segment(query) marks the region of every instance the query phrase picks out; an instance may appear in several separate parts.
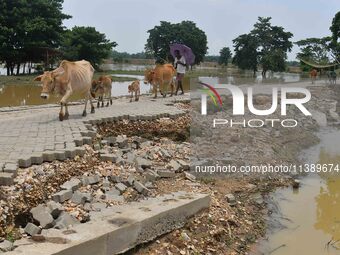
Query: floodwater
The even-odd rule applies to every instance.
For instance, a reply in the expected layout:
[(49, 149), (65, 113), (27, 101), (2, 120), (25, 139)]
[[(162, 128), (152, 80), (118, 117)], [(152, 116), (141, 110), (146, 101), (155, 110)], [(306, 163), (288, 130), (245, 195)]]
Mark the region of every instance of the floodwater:
[[(301, 188), (296, 191), (291, 188), (280, 189), (272, 195), (273, 202), (276, 206), (277, 210), (268, 220), (269, 230), (268, 228), (266, 240), (261, 241), (255, 254), (271, 254), (278, 255), (297, 254), (320, 255), (331, 255), (340, 254), (340, 168), (338, 173), (335, 169), (332, 173), (310, 174), (301, 180)], [(304, 152), (302, 158), (308, 163), (331, 164), (340, 166), (340, 130), (325, 130), (320, 135), (320, 144)]]
[[(60, 97), (55, 95), (51, 95), (47, 100), (41, 98), (40, 95), (42, 88), (35, 81), (34, 85), (32, 81), (32, 85), (14, 85), (0, 86), (0, 107), (9, 107), (18, 106), (33, 105), (54, 104), (60, 102)], [(131, 80), (126, 82), (112, 82), (112, 95), (117, 97), (122, 96), (128, 96), (128, 87), (131, 83)], [(150, 84), (144, 84), (143, 80), (145, 76), (136, 75), (118, 74), (114, 76), (122, 77), (126, 77), (133, 78), (141, 80), (140, 81), (141, 94), (146, 94), (152, 92), (152, 88)], [(184, 89), (185, 91), (189, 90), (190, 84), (190, 79), (185, 77), (184, 82)], [(79, 95), (74, 95), (70, 97), (70, 101), (76, 101), (84, 98)]]

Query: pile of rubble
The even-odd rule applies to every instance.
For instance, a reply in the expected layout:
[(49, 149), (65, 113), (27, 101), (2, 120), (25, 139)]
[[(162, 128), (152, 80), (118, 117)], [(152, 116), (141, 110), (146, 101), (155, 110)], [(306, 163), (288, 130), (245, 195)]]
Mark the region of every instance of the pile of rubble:
[[(151, 196), (156, 196), (160, 193), (157, 188), (156, 180), (176, 178), (176, 174), (189, 169), (189, 156), (190, 148), (189, 143), (176, 143), (165, 137), (161, 138), (155, 137), (151, 140), (137, 136), (128, 137), (123, 135), (104, 137), (99, 135), (93, 146), (85, 146), (86, 152), (84, 156), (62, 162), (56, 161), (19, 170), (18, 175), (15, 180), (15, 185), (1, 188), (0, 202), (2, 206), (1, 211), (0, 222), (2, 238), (10, 234), (15, 240), (21, 236), (32, 236), (33, 239), (42, 236), (47, 236), (50, 230), (57, 231), (64, 231), (76, 224), (84, 223), (91, 220), (91, 216), (106, 208)], [(15, 226), (22, 226), (17, 229)]]

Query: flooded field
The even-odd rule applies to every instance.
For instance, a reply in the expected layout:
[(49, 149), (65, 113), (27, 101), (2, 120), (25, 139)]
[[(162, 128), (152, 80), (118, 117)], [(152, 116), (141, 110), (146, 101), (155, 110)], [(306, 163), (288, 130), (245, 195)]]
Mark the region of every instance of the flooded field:
[[(281, 189), (274, 193), (272, 196), (274, 208), (274, 212), (269, 221), (269, 227), (266, 240), (260, 242), (259, 249), (255, 254), (273, 254), (277, 255), (296, 254), (321, 255), (326, 254), (331, 255), (340, 254), (340, 173), (334, 171), (333, 173), (311, 174), (301, 180), (301, 188), (295, 191), (291, 188)], [(328, 130), (320, 134), (321, 143), (318, 145), (303, 153), (303, 157), (307, 163), (334, 164), (340, 164), (340, 130)]]
[[(0, 107), (32, 105), (38, 105), (58, 103), (60, 99), (54, 95), (50, 96), (50, 98), (46, 100), (40, 98), (40, 94), (42, 89), (37, 82), (33, 83), (32, 81), (32, 85), (16, 85), (0, 86)], [(127, 82), (112, 82), (112, 96), (124, 96), (128, 95), (128, 85), (131, 84), (131, 80)], [(119, 74), (118, 77), (127, 77), (139, 79), (141, 88), (141, 94), (152, 93), (152, 88), (150, 84), (143, 84), (143, 76), (133, 75)], [(189, 90), (190, 84), (190, 79), (185, 77), (184, 82), (184, 90)], [(82, 99), (82, 97), (73, 95), (70, 99), (70, 101), (76, 101)]]
[[(41, 87), (36, 82), (32, 82), (32, 85), (6, 85), (0, 86), (0, 107), (32, 105), (37, 105), (58, 103), (60, 99), (56, 96), (51, 96), (47, 101), (40, 98)], [(276, 74), (263, 81), (261, 76), (253, 77), (244, 76), (242, 77), (237, 76), (215, 77), (199, 77), (199, 80), (212, 84), (221, 83), (241, 85), (246, 84), (272, 84), (279, 83), (296, 82), (301, 80), (299, 75), (295, 74)], [(132, 82), (112, 82), (112, 96), (123, 96), (128, 95), (128, 85)], [(141, 80), (141, 94), (150, 93), (152, 90), (151, 86), (142, 82), (144, 77), (140, 75), (116, 74), (117, 77), (124, 77), (135, 78)], [(188, 91), (192, 85), (197, 83), (198, 79), (194, 78), (185, 77), (183, 82), (184, 90)], [(76, 101), (83, 98), (79, 96), (72, 96), (70, 101)]]

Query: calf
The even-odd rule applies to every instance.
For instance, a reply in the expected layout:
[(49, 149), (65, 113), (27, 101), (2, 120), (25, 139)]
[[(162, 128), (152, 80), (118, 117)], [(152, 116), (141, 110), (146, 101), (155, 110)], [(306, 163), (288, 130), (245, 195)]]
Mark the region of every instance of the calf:
[(98, 100), (97, 105), (98, 109), (100, 105), (100, 101), (102, 103), (101, 106), (104, 107), (104, 97), (106, 97), (108, 101), (107, 102), (106, 106), (109, 106), (109, 102), (112, 106), (111, 90), (112, 92), (112, 77), (109, 75), (105, 76), (100, 76), (98, 80), (97, 81), (95, 80), (92, 81), (92, 90), (91, 92), (94, 98), (97, 93), (98, 95)]
[(135, 101), (138, 101), (139, 100), (140, 92), (140, 81), (138, 80), (136, 80), (132, 82), (128, 87), (128, 93), (131, 93), (130, 102), (132, 102), (133, 98), (133, 93), (135, 93)]

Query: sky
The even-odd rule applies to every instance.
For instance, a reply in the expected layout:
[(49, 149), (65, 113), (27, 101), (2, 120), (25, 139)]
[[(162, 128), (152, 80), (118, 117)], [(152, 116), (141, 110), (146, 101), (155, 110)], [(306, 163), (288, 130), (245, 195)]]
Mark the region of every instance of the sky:
[[(118, 43), (116, 51), (134, 53), (143, 51), (148, 35), (147, 31), (157, 25), (162, 21), (176, 23), (186, 20), (191, 20), (206, 33), (208, 41), (208, 55), (219, 55), (220, 49), (226, 46), (233, 50), (232, 40), (241, 34), (248, 33), (252, 28), (258, 16), (272, 17), (272, 25), (282, 26), (287, 31), (294, 33), (293, 42), (310, 37), (322, 37), (330, 35), (329, 27), (334, 16), (340, 9), (340, 0), (65, 0), (63, 5), (64, 13), (72, 15), (71, 19), (64, 21), (64, 25), (68, 28), (75, 26), (93, 26), (99, 31), (106, 34), (107, 38)], [(299, 49), (295, 45), (288, 55), (288, 60), (294, 60)]]

